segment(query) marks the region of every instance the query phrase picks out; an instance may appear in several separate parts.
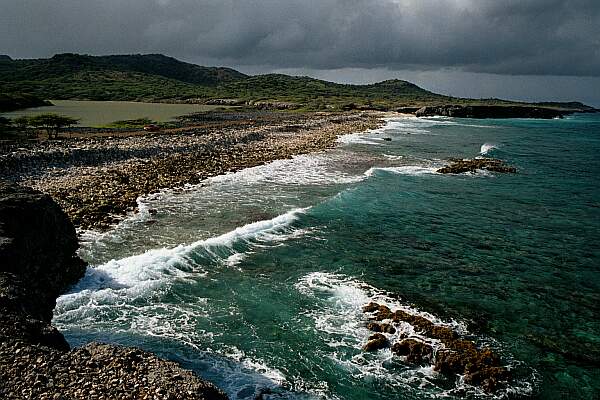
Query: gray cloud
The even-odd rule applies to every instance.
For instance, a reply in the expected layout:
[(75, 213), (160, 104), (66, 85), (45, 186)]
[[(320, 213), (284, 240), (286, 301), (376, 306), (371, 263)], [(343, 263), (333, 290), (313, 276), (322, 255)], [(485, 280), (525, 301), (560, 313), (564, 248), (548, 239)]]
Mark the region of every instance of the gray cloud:
[(49, 56), (58, 52), (81, 52), (93, 54), (159, 52), (201, 63), (240, 66), (262, 65), (274, 68), (311, 68), (315, 69), (358, 68), (385, 68), (395, 70), (432, 70), (449, 67), (465, 71), (510, 74), (600, 76), (600, 2), (596, 0), (238, 0), (110, 0), (94, 1), (72, 0), (0, 0), (0, 52), (19, 57)]

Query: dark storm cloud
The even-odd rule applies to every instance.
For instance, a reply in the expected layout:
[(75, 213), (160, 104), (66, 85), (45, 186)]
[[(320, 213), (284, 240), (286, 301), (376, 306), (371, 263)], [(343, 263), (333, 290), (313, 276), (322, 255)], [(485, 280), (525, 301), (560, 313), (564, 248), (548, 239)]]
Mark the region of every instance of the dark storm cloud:
[(0, 0), (0, 52), (19, 57), (38, 57), (66, 51), (96, 54), (160, 52), (193, 61), (215, 64), (326, 69), (350, 67), (427, 70), (448, 67), (466, 71), (517, 74), (600, 76), (600, 0), (276, 0), (216, 1), (186, 0)]

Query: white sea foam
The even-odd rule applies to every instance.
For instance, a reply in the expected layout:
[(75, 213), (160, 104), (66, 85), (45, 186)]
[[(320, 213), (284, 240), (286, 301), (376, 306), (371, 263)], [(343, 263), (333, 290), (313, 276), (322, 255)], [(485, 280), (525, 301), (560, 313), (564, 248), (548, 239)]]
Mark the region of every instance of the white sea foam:
[(426, 167), (422, 166), (406, 165), (408, 166), (386, 167), (373, 167), (365, 172), (365, 176), (370, 177), (380, 171), (391, 173), (404, 175), (417, 176), (429, 174), (437, 174), (437, 167)]
[(362, 177), (348, 174), (336, 169), (336, 161), (344, 161), (336, 159), (336, 155), (329, 153), (319, 154), (302, 155), (296, 156), (291, 159), (280, 160), (276, 160), (267, 164), (242, 170), (234, 173), (216, 176), (208, 179), (210, 183), (214, 184), (231, 183), (248, 185), (259, 183), (270, 183), (292, 185), (316, 185), (339, 184), (346, 184), (360, 181)]
[(401, 155), (397, 155), (383, 154), (383, 155), (386, 159), (393, 160), (400, 160), (404, 158), (405, 157)]
[(376, 145), (383, 145), (382, 139), (375, 137), (369, 136), (370, 134), (374, 134), (380, 130), (372, 130), (374, 131), (356, 133), (340, 136), (337, 140), (338, 143), (345, 144), (353, 144)]
[(255, 355), (247, 353), (235, 346), (221, 345), (209, 352), (198, 351), (191, 357), (182, 357), (188, 364), (203, 365), (203, 375), (208, 375), (210, 380), (215, 381), (218, 385), (231, 399), (252, 400), (259, 398), (268, 398), (304, 400), (313, 399), (328, 399), (335, 400), (339, 398), (330, 392), (327, 382), (308, 382), (297, 376), (292, 377), (294, 382), (290, 382), (283, 372), (276, 368), (269, 366), (268, 362)]
[(496, 149), (499, 147), (495, 144), (489, 143), (485, 143), (481, 146), (480, 150), (480, 154), (483, 155), (487, 155), (491, 150)]
[[(323, 272), (314, 272), (300, 278), (294, 287), (301, 293), (317, 300), (318, 306), (305, 312), (315, 321), (315, 328), (324, 334), (324, 339), (332, 350), (328, 357), (345, 369), (356, 378), (368, 380), (375, 379), (393, 388), (404, 387), (408, 392), (416, 387), (426, 388), (436, 396), (443, 397), (465, 392), (486, 398), (494, 396), (484, 393), (481, 389), (458, 382), (454, 388), (449, 389), (439, 385), (440, 376), (431, 367), (411, 367), (405, 364), (401, 368), (395, 367), (398, 359), (388, 348), (371, 354), (360, 351), (371, 332), (366, 329), (366, 317), (361, 308), (372, 301), (387, 306), (393, 310), (401, 310), (413, 315), (417, 315), (427, 319), (437, 325), (449, 327), (462, 335), (469, 335), (465, 324), (456, 320), (444, 321), (431, 314), (415, 308), (394, 298), (389, 294), (359, 280), (339, 274)], [(432, 346), (435, 352), (444, 346), (438, 340), (425, 337), (418, 332), (408, 323), (400, 323), (395, 334), (385, 334), (392, 343), (405, 335), (416, 337)], [(507, 398), (512, 393), (528, 394), (532, 392), (534, 376), (530, 379), (517, 382), (495, 394), (496, 398)], [(495, 345), (493, 341), (487, 340), (486, 345)], [(508, 357), (512, 365), (517, 364)]]
[(206, 271), (191, 258), (200, 256), (210, 261), (230, 265), (239, 263), (243, 257), (232, 245), (238, 243), (249, 249), (255, 244), (273, 241), (279, 242), (301, 235), (289, 226), (308, 209), (296, 209), (271, 219), (251, 223), (219, 236), (195, 242), (189, 245), (181, 245), (174, 248), (166, 248), (150, 250), (145, 253), (111, 261), (95, 267), (89, 267), (83, 279), (68, 293), (60, 297), (57, 302), (59, 310), (82, 306), (82, 301), (86, 303), (107, 302), (111, 303), (144, 296), (176, 279), (184, 279), (191, 276), (198, 276)]
[(226, 264), (231, 267), (236, 267), (247, 257), (247, 253), (234, 253), (226, 259)]
[(382, 135), (415, 134), (432, 134), (426, 128), (441, 124), (445, 124), (445, 121), (431, 121), (410, 116), (384, 118), (385, 125), (379, 128), (370, 130), (365, 132), (360, 132), (342, 136), (337, 139), (338, 143), (349, 144), (380, 145), (385, 145)]

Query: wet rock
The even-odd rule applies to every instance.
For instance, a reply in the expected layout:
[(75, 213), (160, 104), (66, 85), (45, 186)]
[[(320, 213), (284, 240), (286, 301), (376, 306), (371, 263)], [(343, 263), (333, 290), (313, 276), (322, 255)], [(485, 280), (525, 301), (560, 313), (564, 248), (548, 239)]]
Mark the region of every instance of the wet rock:
[(379, 304), (372, 302), (370, 302), (370, 303), (364, 306), (363, 307), (363, 312), (368, 313), (378, 310), (379, 306)]
[(494, 392), (500, 382), (509, 379), (510, 375), (506, 369), (502, 367), (484, 367), (473, 372), (469, 372), (466, 374), (464, 379), (465, 383), (476, 386), (480, 386), (487, 392)]
[(385, 323), (381, 324), (374, 322), (369, 322), (367, 325), (367, 329), (374, 332), (382, 332), (386, 333), (393, 334), (397, 331), (396, 330), (391, 324)]
[(376, 351), (384, 348), (389, 347), (389, 342), (387, 338), (381, 333), (377, 333), (370, 336), (367, 343), (363, 346), (363, 350), (369, 352)]
[(383, 332), (393, 334), (397, 331), (396, 330), (391, 324), (383, 323), (385, 324), (381, 324), (382, 333)]
[[(391, 311), (387, 306), (374, 303), (370, 303), (362, 308), (364, 312), (372, 313), (375, 320), (391, 319), (392, 324), (407, 323), (412, 325), (415, 330), (426, 337), (439, 340), (443, 346), (435, 355), (432, 346), (418, 339), (409, 338), (404, 331), (399, 335), (401, 340), (392, 346), (391, 351), (400, 356), (406, 356), (409, 363), (418, 364), (433, 364), (435, 370), (448, 376), (463, 375), (466, 383), (482, 387), (486, 391), (494, 391), (500, 383), (510, 378), (510, 372), (501, 365), (499, 356), (488, 348), (479, 349), (474, 342), (459, 337), (457, 333), (449, 327), (435, 324), (431, 321), (419, 315), (412, 314), (402, 310)], [(372, 321), (368, 323), (369, 329), (379, 332), (385, 332), (383, 324)], [(379, 333), (370, 337), (369, 341), (386, 337), (383, 334)], [(370, 347), (370, 352), (379, 349), (375, 341)]]
[(367, 329), (373, 332), (381, 332), (382, 330), (381, 324), (374, 322), (369, 322), (367, 325)]
[(445, 340), (451, 340), (455, 339), (459, 336), (455, 331), (450, 328), (444, 326), (434, 325), (427, 332), (428, 336), (444, 341)]
[(457, 174), (469, 172), (475, 172), (478, 170), (484, 170), (501, 173), (516, 173), (517, 171), (515, 167), (509, 166), (500, 160), (491, 158), (477, 158), (475, 159), (456, 159), (452, 160), (451, 164), (437, 170), (438, 173), (447, 174)]
[(390, 309), (390, 308), (384, 305), (380, 305), (376, 311), (375, 313), (375, 317), (377, 321), (381, 321), (392, 318), (392, 313)]
[(472, 342), (464, 340), (457, 340), (446, 343), (448, 349), (438, 352), (434, 366), (435, 370), (447, 375), (451, 375), (460, 374), (465, 376), (465, 382), (474, 385), (481, 386), (486, 390), (493, 391), (496, 387), (499, 381), (503, 381), (510, 378), (510, 374), (508, 370), (500, 365), (499, 357), (488, 348), (478, 349)]
[(407, 357), (407, 362), (420, 365), (426, 363), (431, 363), (433, 354), (433, 348), (424, 342), (413, 339), (405, 339), (392, 345), (391, 351), (397, 355)]

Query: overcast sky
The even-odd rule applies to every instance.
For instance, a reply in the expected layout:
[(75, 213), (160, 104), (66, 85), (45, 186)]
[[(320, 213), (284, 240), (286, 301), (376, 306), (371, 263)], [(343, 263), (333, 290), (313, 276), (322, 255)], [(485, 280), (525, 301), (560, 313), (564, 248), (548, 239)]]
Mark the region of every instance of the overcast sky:
[(600, 107), (600, 0), (236, 0), (0, 0), (0, 53), (17, 58), (48, 57), (61, 52), (75, 52), (93, 54), (161, 53), (204, 65), (226, 65), (249, 73), (280, 72), (307, 75), (340, 82), (364, 83), (393, 78), (407, 79), (431, 90), (459, 96), (498, 97), (532, 100), (582, 100)]

